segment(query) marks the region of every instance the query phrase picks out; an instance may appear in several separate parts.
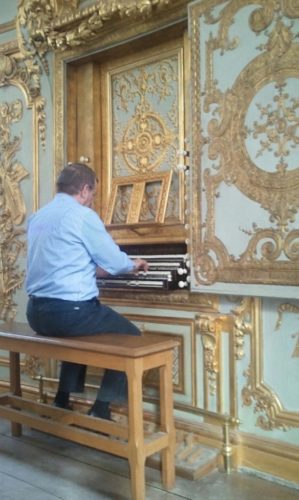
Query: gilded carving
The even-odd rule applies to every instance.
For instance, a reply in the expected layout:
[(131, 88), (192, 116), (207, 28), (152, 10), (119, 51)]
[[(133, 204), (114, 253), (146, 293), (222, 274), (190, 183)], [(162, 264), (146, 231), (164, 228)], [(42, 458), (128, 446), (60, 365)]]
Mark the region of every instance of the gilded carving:
[[(283, 313), (287, 312), (292, 313), (299, 313), (299, 306), (298, 306), (294, 304), (286, 303), (282, 303), (278, 308), (277, 313), (278, 311), (278, 316), (275, 328), (275, 330), (279, 330), (281, 326)], [(293, 352), (292, 357), (299, 357), (299, 333), (294, 333), (291, 337), (297, 339), (297, 341)]]
[(37, 376), (40, 375), (42, 369), (44, 365), (44, 364), (41, 360), (41, 359), (36, 356), (30, 356), (26, 355), (24, 359), (24, 362), (22, 368), (22, 373), (29, 375), (32, 379), (33, 378)]
[[(4, 320), (13, 319), (16, 313), (15, 304), (13, 301), (13, 295), (16, 290), (21, 287), (24, 277), (24, 273), (20, 271), (17, 264), (17, 260), (21, 252), (24, 248), (24, 243), (20, 238), (23, 232), (22, 230), (15, 227), (20, 225), (23, 222), (25, 214), (25, 206), (22, 194), (19, 187), (20, 182), (28, 173), (20, 162), (16, 161), (15, 156), (21, 141), (20, 137), (11, 137), (11, 130), (12, 124), (21, 120), (23, 112), (22, 102), (18, 99), (10, 103), (6, 102), (0, 102), (0, 232), (1, 236), (0, 241), (0, 318)], [(12, 71), (6, 65), (5, 70)]]
[(109, 21), (126, 18), (135, 19), (148, 17), (166, 8), (171, 0), (128, 0), (121, 2), (114, 0), (98, 1), (93, 6), (77, 11), (78, 2), (74, 0), (63, 2), (59, 0), (20, 0), (18, 16), (18, 23), (21, 33), (21, 28), (26, 28), (29, 34), (29, 45), (23, 42), (23, 51), (32, 55), (37, 53), (47, 68), (46, 55), (49, 50), (60, 51), (89, 44), (98, 37), (105, 24)]
[(193, 310), (195, 308), (203, 312), (217, 312), (219, 308), (218, 297), (210, 294), (201, 294), (186, 292), (185, 291), (173, 292), (169, 294), (161, 293), (157, 291), (155, 293), (143, 292), (140, 290), (137, 295), (134, 291), (127, 290), (124, 298), (123, 292), (104, 290), (102, 292), (102, 299), (109, 301), (109, 305), (115, 302), (115, 304), (134, 304), (140, 307), (166, 307), (172, 309), (176, 309), (179, 307), (183, 310)]
[[(213, 10), (217, 3), (201, 2), (192, 13), (192, 32), (194, 56), (192, 60), (192, 71), (196, 76), (193, 88), (194, 111), (193, 144), (200, 142), (193, 152), (194, 170), (193, 196), (199, 212), (202, 203), (206, 208), (202, 221), (194, 216), (192, 247), (195, 276), (198, 284), (211, 285), (217, 282), (289, 285), (299, 285), (299, 258), (298, 249), (299, 233), (295, 226), (298, 213), (299, 170), (296, 152), (299, 145), (298, 127), (299, 123), (298, 111), (299, 107), (298, 99), (294, 91), (299, 74), (296, 62), (299, 55), (299, 47), (293, 27), (284, 16), (298, 18), (298, 8), (295, 2), (260, 1), (261, 6), (251, 12), (249, 26), (256, 33), (264, 32), (265, 42), (255, 48), (261, 52), (246, 63), (230, 86), (224, 90), (214, 75), (216, 68), (215, 58), (218, 51), (223, 57), (239, 48), (240, 40), (236, 37), (230, 38), (230, 28), (240, 9), (247, 5), (252, 5), (252, 1), (239, 2), (232, 0), (214, 15)], [(241, 196), (268, 213), (269, 224), (260, 225), (254, 221), (251, 228), (238, 228), (246, 236), (247, 242), (240, 253), (235, 255), (229, 246), (217, 234), (217, 202), (223, 185), (237, 189)], [(218, 24), (218, 32), (214, 31), (206, 42), (205, 73), (199, 67), (201, 41), (198, 26), (200, 16), (204, 16), (207, 24)], [(212, 166), (203, 168), (202, 172), (196, 171), (203, 155), (207, 155)], [(206, 116), (206, 134), (205, 138), (199, 125)]]
[(298, 306), (294, 304), (287, 303), (284, 303), (280, 304), (277, 310), (278, 314), (278, 316), (275, 328), (277, 331), (281, 326), (283, 313), (287, 312), (292, 313), (299, 313), (299, 306)]
[(15, 19), (12, 20), (12, 21), (5, 23), (1, 23), (0, 26), (0, 34), (2, 34), (11, 31), (15, 28)]
[(18, 42), (17, 40), (13, 40), (8, 42), (7, 42), (0, 45), (0, 55), (4, 54), (8, 56), (9, 55), (16, 53), (18, 50)]
[(113, 179), (112, 187), (112, 191), (104, 220), (106, 224), (135, 224), (145, 222), (152, 222), (163, 223), (164, 221), (172, 175), (172, 171), (158, 174), (149, 173), (146, 175), (126, 176), (126, 177)]
[(249, 368), (244, 374), (247, 378), (247, 385), (242, 390), (242, 394), (243, 404), (246, 406), (250, 406), (255, 400), (254, 409), (254, 413), (260, 413), (256, 421), (256, 425), (267, 431), (277, 428), (285, 431), (289, 428), (285, 423), (278, 420), (277, 415), (282, 412), (282, 407), (276, 394), (263, 384), (253, 387), (251, 383), (252, 377), (251, 369)]
[[(111, 198), (117, 209), (115, 213), (115, 222), (132, 223), (161, 222), (179, 220), (181, 212), (183, 184), (181, 175), (177, 170), (177, 152), (183, 142), (183, 127), (182, 112), (180, 108), (181, 64), (181, 51), (176, 49), (161, 57), (156, 56), (146, 59), (141, 66), (139, 59), (128, 68), (125, 66), (109, 71), (111, 106), (107, 115), (112, 115), (111, 132), (111, 167), (113, 183), (129, 181), (133, 171), (136, 177), (132, 190), (124, 187), (115, 197), (112, 190)], [(142, 181), (147, 183), (145, 189), (142, 188), (140, 203), (134, 195), (137, 187)], [(158, 176), (168, 174), (168, 181), (161, 184)], [(133, 217), (132, 210), (133, 205), (138, 212)], [(106, 221), (114, 222), (109, 216)]]
[(251, 306), (250, 321), (252, 325), (251, 342), (251, 362), (244, 374), (248, 381), (241, 391), (244, 406), (250, 406), (254, 403), (254, 412), (259, 414), (255, 424), (265, 430), (271, 431), (276, 428), (286, 430), (289, 428), (299, 426), (299, 419), (298, 412), (288, 411), (284, 408), (277, 394), (266, 383), (263, 379), (263, 336), (261, 318), (261, 301), (258, 299), (251, 299)]
[[(155, 331), (154, 334), (165, 335), (171, 339), (175, 339), (179, 342), (179, 346), (175, 347), (173, 352), (172, 373), (172, 380), (175, 392), (183, 392), (184, 388), (183, 371), (183, 361), (184, 345), (182, 336), (176, 335), (170, 335), (160, 332)], [(151, 391), (150, 388), (155, 386), (155, 388), (159, 387), (159, 374), (157, 369), (153, 369), (145, 372), (144, 375), (145, 392), (146, 392), (150, 395)], [(151, 333), (147, 328), (144, 333), (147, 335), (151, 335)]]
[(55, 11), (57, 15), (60, 19), (62, 19), (68, 16), (72, 16), (77, 10), (79, 6), (80, 3), (83, 3), (83, 0), (54, 0)]
[(1, 85), (7, 85), (10, 79), (16, 74), (17, 70), (17, 65), (14, 59), (10, 57), (7, 57), (1, 54), (0, 59), (0, 79)]
[(244, 355), (244, 335), (252, 333), (252, 324), (251, 311), (252, 303), (251, 299), (247, 297), (242, 299), (241, 304), (231, 311), (234, 319), (233, 333), (234, 337), (234, 346), (235, 358), (238, 360), (242, 359)]
[(215, 322), (215, 318), (207, 317), (199, 315), (196, 320), (196, 326), (199, 333), (200, 333), (203, 347), (204, 357), (204, 366), (207, 373), (209, 384), (209, 391), (211, 395), (215, 395), (217, 386), (217, 374), (219, 370), (218, 362), (219, 352), (219, 340), (216, 326)]
[[(49, 49), (48, 36), (55, 13), (54, 10), (53, 1), (41, 0), (20, 0), (18, 11), (16, 27), (20, 51), (26, 60), (34, 60), (37, 56), (40, 59), (46, 72), (49, 73), (49, 68), (46, 56)], [(26, 27), (26, 34), (22, 33)]]
[(24, 60), (20, 60), (15, 57), (2, 54), (0, 54), (0, 86), (13, 85), (19, 87), (25, 94), (29, 106), (35, 106), (37, 125), (42, 147), (45, 148), (45, 135), (46, 131), (45, 118), (45, 99), (40, 94), (40, 70), (37, 64), (32, 59)]

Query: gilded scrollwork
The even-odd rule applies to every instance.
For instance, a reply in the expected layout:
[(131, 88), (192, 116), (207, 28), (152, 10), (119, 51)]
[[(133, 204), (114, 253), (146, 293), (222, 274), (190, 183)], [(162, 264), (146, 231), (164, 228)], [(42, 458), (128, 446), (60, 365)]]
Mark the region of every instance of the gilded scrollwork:
[[(254, 413), (258, 414), (256, 425), (267, 431), (271, 431), (275, 429), (287, 430), (292, 427), (299, 427), (299, 423), (298, 412), (292, 411), (285, 409), (278, 395), (264, 380), (263, 336), (261, 314), (261, 300), (256, 298), (250, 299), (250, 303), (247, 304), (248, 312), (252, 328), (250, 332), (251, 356), (250, 366), (244, 372), (247, 381), (241, 392), (242, 395), (243, 405), (248, 407), (254, 404)], [(281, 304), (280, 309), (281, 314), (287, 310), (292, 309), (289, 304)], [(281, 317), (279, 317), (276, 325), (280, 325)], [(298, 312), (293, 309), (292, 312)]]
[(267, 431), (270, 431), (276, 428), (286, 431), (289, 427), (284, 422), (277, 419), (277, 415), (283, 411), (282, 406), (278, 398), (273, 391), (272, 391), (262, 383), (254, 387), (252, 384), (252, 369), (248, 368), (244, 374), (247, 378), (247, 385), (242, 390), (242, 398), (244, 406), (250, 406), (255, 400), (254, 409), (254, 413), (260, 413), (256, 421), (256, 425)]
[[(198, 55), (192, 62), (198, 79), (193, 89), (196, 115), (193, 132), (198, 135), (197, 120), (202, 120), (206, 127), (205, 138), (200, 130), (201, 146), (193, 151), (194, 167), (201, 162), (204, 154), (210, 161), (198, 174), (195, 168), (193, 190), (200, 189), (199, 194), (193, 193), (195, 202), (206, 207), (201, 220), (194, 218), (192, 248), (194, 258), (194, 274), (198, 284), (212, 285), (216, 282), (289, 285), (298, 285), (299, 277), (298, 231), (296, 227), (299, 205), (298, 196), (299, 178), (298, 155), (299, 100), (294, 92), (299, 76), (296, 61), (299, 55), (299, 47), (291, 19), (299, 18), (297, 3), (272, 0), (259, 2), (260, 6), (252, 10), (249, 17), (249, 26), (255, 34), (263, 32), (264, 42), (255, 48), (261, 53), (249, 59), (236, 76), (231, 86), (224, 89), (215, 77), (217, 66), (215, 60), (218, 52), (225, 58), (229, 52), (240, 50), (240, 39), (236, 36), (230, 39), (230, 28), (240, 10), (245, 6), (253, 6), (253, 2), (232, 0), (214, 12), (216, 1), (211, 8), (208, 1), (194, 7), (193, 18), (194, 49)], [(237, 228), (245, 235), (243, 251), (236, 253), (229, 247), (229, 242), (218, 236), (217, 227), (219, 223), (217, 209), (224, 185), (235, 188), (241, 197), (257, 205), (268, 214), (269, 224), (253, 222), (251, 228)], [(197, 68), (201, 41), (196, 25), (201, 15), (207, 24), (219, 24), (206, 41), (206, 48), (204, 70)], [(194, 136), (194, 145), (199, 140)]]
[[(48, 37), (54, 17), (55, 13), (53, 1), (41, 0), (20, 0), (16, 24), (19, 47), (20, 51), (26, 60), (33, 60), (37, 57), (40, 59), (46, 72), (49, 73), (49, 68), (46, 56), (49, 49)], [(22, 32), (25, 28), (27, 33)]]
[[(277, 321), (275, 327), (276, 331), (280, 329), (282, 321), (283, 314), (286, 313), (294, 313), (298, 314), (299, 312), (299, 306), (294, 304), (288, 303), (283, 303), (281, 304), (280, 304), (277, 310), (278, 314)], [(297, 340), (292, 356), (293, 357), (299, 357), (299, 333), (297, 332), (296, 332), (292, 334), (292, 338), (298, 339)]]
[[(129, 18), (133, 19), (146, 18), (169, 6), (170, 0), (128, 0), (121, 2), (115, 0), (99, 1), (88, 7), (78, 10), (79, 2), (75, 0), (64, 2), (60, 0), (20, 0), (17, 23), (19, 30), (19, 35), (22, 40), (22, 51), (30, 56), (38, 55), (48, 70), (46, 56), (48, 50), (61, 51), (89, 44), (98, 37), (106, 22)], [(26, 28), (29, 35), (27, 42), (21, 35), (22, 28)]]
[(41, 96), (40, 79), (40, 69), (33, 59), (18, 59), (13, 56), (7, 56), (3, 54), (0, 54), (0, 86), (14, 85), (20, 88), (24, 93), (29, 106), (35, 106), (37, 125), (42, 147), (45, 148), (46, 121), (45, 114), (45, 99)]
[(248, 334), (249, 336), (252, 332), (252, 319), (251, 314), (252, 300), (248, 297), (242, 299), (241, 304), (236, 307), (232, 312), (234, 320), (233, 332), (234, 338), (234, 345), (235, 357), (238, 361), (244, 357), (244, 335)]
[(277, 320), (275, 328), (277, 331), (281, 326), (283, 313), (289, 312), (290, 313), (299, 313), (299, 306), (294, 304), (288, 303), (283, 303), (281, 304), (280, 304), (277, 310), (278, 314)]
[(23, 113), (23, 108), (21, 100), (16, 100), (10, 103), (6, 102), (0, 102), (0, 235), (0, 274), (1, 278), (0, 283), (0, 318), (4, 320), (13, 319), (16, 313), (15, 304), (13, 300), (13, 295), (17, 289), (21, 287), (24, 279), (24, 273), (20, 271), (17, 263), (19, 255), (24, 250), (24, 241), (20, 238), (24, 230), (15, 227), (22, 224), (25, 214), (25, 206), (22, 194), (19, 187), (20, 182), (28, 173), (20, 162), (16, 161), (15, 156), (21, 142), (20, 137), (12, 137), (11, 132), (11, 128), (13, 124), (21, 120)]
[(217, 330), (215, 318), (199, 315), (196, 319), (196, 327), (201, 337), (203, 347), (204, 357), (204, 367), (208, 377), (209, 387), (209, 391), (211, 395), (215, 395), (217, 387), (217, 375), (219, 371), (219, 366), (218, 362), (219, 354), (219, 343), (218, 330)]
[[(181, 204), (183, 187), (181, 174), (177, 172), (177, 153), (183, 140), (183, 130), (180, 118), (181, 110), (179, 105), (180, 99), (181, 49), (169, 52), (159, 58), (149, 58), (141, 65), (139, 60), (134, 65), (121, 67), (116, 71), (111, 70), (109, 74), (111, 101), (112, 126), (111, 156), (112, 162), (112, 181), (129, 183), (130, 175), (135, 174), (133, 193), (130, 192), (131, 188), (125, 187), (114, 197), (112, 188), (110, 199), (116, 199), (113, 203), (117, 209), (113, 223), (122, 221), (130, 223), (164, 222), (164, 218), (173, 221), (179, 219), (181, 212)], [(137, 185), (146, 182), (141, 205), (136, 199), (132, 204)], [(157, 176), (164, 174), (169, 173), (169, 182), (165, 183), (165, 189)], [(132, 206), (138, 211), (138, 217), (132, 217)]]

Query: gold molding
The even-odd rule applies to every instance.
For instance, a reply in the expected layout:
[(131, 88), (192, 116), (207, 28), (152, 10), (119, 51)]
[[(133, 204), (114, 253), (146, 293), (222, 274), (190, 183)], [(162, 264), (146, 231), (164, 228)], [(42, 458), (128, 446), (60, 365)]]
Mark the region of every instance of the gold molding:
[(286, 430), (291, 427), (299, 427), (299, 413), (286, 410), (283, 406), (275, 392), (269, 388), (263, 378), (263, 341), (262, 322), (261, 318), (262, 312), (262, 306), (260, 298), (252, 299), (251, 314), (252, 327), (251, 344), (250, 365), (244, 373), (247, 379), (246, 385), (242, 390), (242, 399), (245, 406), (250, 406), (254, 402), (254, 412), (260, 414), (257, 418), (256, 425), (260, 427), (264, 430), (272, 430), (276, 428)]
[[(20, 238), (24, 230), (14, 227), (23, 224), (26, 213), (26, 209), (19, 183), (29, 174), (16, 158), (16, 153), (21, 145), (21, 137), (11, 137), (11, 128), (12, 124), (21, 120), (23, 115), (23, 100), (17, 99), (11, 102), (0, 102), (1, 118), (0, 122), (1, 134), (0, 144), (1, 152), (0, 178), (1, 182), (1, 209), (0, 220), (2, 239), (0, 262), (1, 270), (0, 296), (1, 300), (1, 319), (6, 320), (14, 318), (16, 313), (16, 305), (13, 301), (13, 296), (16, 290), (22, 286), (25, 274), (19, 270), (17, 263), (20, 253), (24, 251), (25, 244)], [(0, 46), (0, 86), (15, 86), (22, 92), (27, 109), (32, 109), (33, 121), (33, 210), (37, 209), (39, 202), (39, 183), (38, 172), (39, 150), (39, 137), (44, 148), (45, 146), (45, 116), (44, 111), (45, 101), (40, 95), (40, 71), (38, 66), (31, 60), (24, 59), (23, 55), (18, 51), (16, 40)]]
[(40, 94), (40, 72), (38, 66), (29, 60), (24, 60), (23, 56), (19, 53), (10, 56), (0, 53), (0, 86), (6, 86), (13, 85), (21, 90), (25, 98), (27, 107), (32, 109), (33, 117), (33, 176), (34, 180), (33, 185), (33, 210), (37, 209), (39, 205), (39, 174), (38, 170), (39, 158), (39, 139), (44, 150), (45, 148), (45, 135), (46, 131), (45, 118), (45, 99)]
[(159, 223), (163, 223), (164, 221), (170, 186), (172, 175), (172, 171), (167, 172), (149, 173), (142, 175), (128, 176), (124, 178), (114, 178), (112, 182), (112, 191), (104, 220), (105, 224), (111, 225), (112, 227), (118, 224), (113, 222), (113, 218), (118, 202), (123, 202), (120, 195), (118, 199), (118, 192), (121, 188), (131, 186), (132, 191), (127, 208), (125, 224), (136, 224), (140, 223), (140, 217), (142, 209), (142, 205), (147, 183), (155, 182), (160, 183), (160, 191), (158, 197), (157, 205), (154, 222)]
[(294, 304), (287, 303), (283, 303), (281, 304), (280, 304), (277, 310), (278, 315), (276, 324), (275, 329), (276, 330), (277, 330), (281, 327), (282, 319), (283, 314), (287, 312), (294, 313), (299, 313), (299, 306)]
[(234, 319), (234, 326), (233, 330), (234, 338), (234, 350), (235, 358), (238, 360), (242, 359), (244, 355), (244, 334), (252, 334), (251, 311), (252, 303), (252, 299), (246, 297), (241, 300), (240, 306), (239, 304), (232, 312)]
[[(293, 168), (287, 164), (288, 150), (298, 145), (297, 138), (292, 135), (291, 128), (296, 102), (285, 88), (288, 78), (299, 78), (298, 69), (294, 61), (298, 59), (298, 46), (288, 18), (294, 19), (299, 17), (298, 8), (291, 2), (260, 1), (261, 5), (251, 12), (249, 19), (249, 27), (255, 34), (265, 30), (266, 43), (256, 48), (262, 52), (248, 62), (236, 77), (231, 88), (223, 90), (214, 73), (214, 52), (223, 56), (237, 48), (239, 43), (238, 37), (230, 38), (230, 28), (240, 9), (255, 4), (251, 0), (231, 1), (219, 11), (217, 19), (213, 11), (222, 1), (205, 1), (191, 5), (191, 71), (194, 77), (192, 83), (193, 120), (192, 125), (192, 155), (193, 173), (192, 196), (194, 203), (192, 217), (192, 253), (194, 257), (194, 275), (198, 285), (212, 285), (216, 283), (242, 283), (297, 286), (299, 271), (298, 245), (299, 233), (294, 224), (299, 206), (298, 197), (299, 175), (298, 164)], [(248, 238), (246, 246), (240, 255), (234, 255), (216, 233), (217, 205), (216, 200), (223, 185), (232, 186), (249, 202), (254, 202), (269, 213), (269, 226), (259, 227), (257, 223), (252, 223), (252, 229), (240, 229)], [(245, 124), (245, 118), (255, 95), (270, 83), (276, 86), (272, 104), (263, 107), (261, 103), (256, 103), (261, 115), (252, 125), (252, 131)], [(259, 143), (258, 156), (272, 149), (277, 160), (273, 172), (261, 169), (257, 160), (251, 158), (245, 143), (247, 137)], [(206, 24), (219, 24), (205, 44), (206, 74), (203, 82), (203, 52), (199, 17), (204, 15)], [(274, 137), (278, 122), (272, 119), (279, 116), (286, 129), (281, 135)], [(200, 170), (203, 153), (216, 165)], [(207, 120), (205, 137), (201, 128), (203, 117)]]
[[(31, 55), (34, 51), (45, 64), (48, 50), (61, 51), (76, 48), (80, 46), (89, 45), (98, 38), (106, 25), (112, 23), (129, 20), (143, 20), (156, 16), (170, 8), (170, 0), (128, 0), (117, 2), (113, 0), (99, 1), (88, 7), (78, 10), (78, 3), (74, 1), (68, 5), (68, 12), (62, 10), (63, 3), (59, 1), (52, 3), (39, 0), (21, 0), (18, 12), (17, 25), (20, 33), (22, 29), (27, 28)], [(186, 1), (173, 0), (171, 7), (185, 5)]]
[[(66, 74), (66, 66), (69, 61), (73, 61), (81, 58), (89, 54), (100, 53), (114, 48), (124, 43), (136, 40), (150, 32), (184, 22), (186, 22), (186, 12), (187, 0), (175, 0), (168, 4), (168, 8), (162, 9), (157, 19), (154, 14), (158, 6), (159, 2), (150, 0), (148, 4), (157, 3), (152, 15), (142, 16), (140, 8), (142, 3), (135, 1), (137, 8), (134, 16), (125, 17), (120, 23), (113, 17), (103, 26), (101, 34), (96, 37), (91, 39), (87, 36), (86, 42), (68, 46), (66, 50), (54, 50), (55, 55), (54, 62), (54, 108), (55, 130), (55, 142), (54, 146), (55, 156), (55, 170), (54, 174), (55, 178), (67, 159), (65, 156), (65, 135), (64, 124), (66, 119), (65, 112), (65, 105), (66, 99), (64, 86)], [(70, 17), (61, 21), (61, 29), (66, 30), (69, 22), (70, 24)], [(74, 22), (78, 22), (81, 18), (81, 12), (79, 12)], [(86, 11), (82, 17), (91, 15), (91, 11)], [(112, 5), (112, 1), (106, 3)], [(123, 234), (119, 236), (123, 239)]]
[(238, 457), (238, 467), (247, 467), (256, 471), (260, 471), (263, 475), (267, 474), (271, 474), (271, 481), (275, 477), (291, 482), (298, 486), (298, 471), (299, 453), (297, 445), (272, 439), (264, 438), (246, 433), (238, 433), (239, 441), (238, 449), (237, 453)]
[[(200, 336), (203, 350), (203, 362), (204, 366), (203, 383), (203, 406), (204, 410), (209, 410), (210, 400), (214, 398), (218, 414), (224, 414), (224, 400), (225, 384), (227, 384), (229, 398), (226, 402), (228, 408), (227, 413), (236, 423), (237, 419), (236, 370), (235, 337), (234, 333), (235, 327), (234, 318), (232, 314), (226, 315), (214, 314), (208, 315), (201, 313), (197, 313), (195, 317), (196, 334)], [(228, 333), (227, 344), (227, 358), (224, 362), (226, 362), (228, 368), (227, 377), (224, 377), (223, 359), (223, 335)]]
[(0, 44), (0, 55), (5, 54), (3, 55), (9, 56), (17, 53), (19, 48), (18, 42), (17, 40), (14, 40)]
[[(281, 326), (283, 313), (289, 312), (290, 313), (299, 313), (299, 306), (298, 306), (294, 304), (286, 303), (281, 303), (277, 310), (278, 314), (278, 316), (275, 328), (276, 332)], [(292, 356), (293, 357), (299, 357), (299, 332), (293, 332), (292, 337), (296, 339), (296, 342)]]
[(14, 30), (16, 27), (16, 19), (14, 19), (5, 23), (1, 23), (0, 26), (0, 35), (7, 32)]
[(123, 292), (117, 291), (101, 290), (101, 302), (116, 306), (132, 306), (144, 308), (152, 308), (157, 309), (165, 308), (169, 309), (193, 311), (195, 310), (203, 313), (218, 312), (219, 308), (219, 297), (215, 295), (192, 293), (182, 290), (168, 293), (157, 291), (153, 293), (138, 291), (138, 294), (134, 291), (127, 290), (125, 296)]
[(217, 383), (217, 376), (219, 372), (219, 332), (216, 325), (216, 321), (214, 317), (200, 315), (196, 315), (196, 329), (201, 338), (204, 356), (204, 369), (206, 373), (205, 388), (205, 400), (204, 407), (208, 408), (207, 397), (207, 392), (212, 396), (216, 395)]
[(25, 245), (24, 241), (20, 238), (23, 233), (22, 229), (15, 227), (21, 225), (24, 219), (26, 210), (22, 193), (19, 186), (22, 179), (28, 175), (28, 173), (20, 162), (16, 161), (15, 156), (21, 144), (21, 137), (12, 137), (11, 130), (12, 124), (21, 121), (23, 114), (23, 105), (21, 100), (18, 99), (11, 102), (0, 102), (0, 232), (1, 236), (0, 257), (0, 318), (3, 320), (10, 320), (14, 318), (16, 313), (16, 305), (13, 300), (13, 296), (16, 290), (22, 286), (24, 277), (24, 273), (19, 270), (17, 263), (20, 253), (24, 251)]
[[(190, 329), (190, 347), (191, 351), (190, 368), (191, 378), (189, 382), (190, 384), (190, 394), (191, 402), (188, 404), (193, 407), (197, 407), (196, 388), (196, 370), (195, 347), (195, 320), (192, 318), (183, 318), (154, 315), (156, 316), (147, 315), (145, 311), (145, 314), (131, 313), (124, 313), (127, 318), (131, 321), (137, 321), (142, 324), (141, 331), (144, 332), (156, 333), (157, 329), (145, 329), (144, 323), (168, 325), (171, 327), (172, 324), (179, 325), (184, 325)], [(168, 331), (166, 332), (159, 330), (159, 334), (170, 335), (176, 337), (180, 337), (182, 340), (178, 350), (179, 350), (177, 358), (177, 368), (172, 368), (179, 370), (179, 380), (181, 381), (178, 387), (180, 395), (186, 389), (184, 379), (186, 371), (184, 360), (185, 344), (184, 340), (185, 340), (184, 334), (173, 333)], [(186, 406), (183, 402), (182, 406)]]

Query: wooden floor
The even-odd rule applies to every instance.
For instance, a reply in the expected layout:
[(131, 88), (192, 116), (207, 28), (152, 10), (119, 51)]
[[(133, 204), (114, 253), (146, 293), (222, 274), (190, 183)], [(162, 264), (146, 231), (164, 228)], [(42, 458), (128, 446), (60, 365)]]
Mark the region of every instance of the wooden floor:
[[(10, 426), (8, 422), (0, 419), (0, 500), (23, 500), (27, 498), (31, 500), (81, 500), (85, 498), (89, 500), (109, 499), (114, 500), (130, 500), (130, 483), (128, 477), (128, 465), (126, 460), (109, 455), (25, 428), (22, 438), (13, 438), (10, 434)], [(198, 481), (188, 481), (178, 477), (174, 488), (170, 493), (162, 489), (158, 471), (147, 467), (146, 472), (146, 500), (177, 500), (181, 499), (204, 500), (288, 500), (299, 499), (299, 489), (291, 488), (285, 485), (262, 479), (247, 472), (226, 475), (220, 472), (213, 473)]]

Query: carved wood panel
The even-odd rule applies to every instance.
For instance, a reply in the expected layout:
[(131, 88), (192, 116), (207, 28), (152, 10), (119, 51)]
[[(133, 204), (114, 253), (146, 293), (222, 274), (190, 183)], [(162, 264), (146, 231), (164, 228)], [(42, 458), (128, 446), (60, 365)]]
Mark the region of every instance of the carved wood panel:
[(297, 41), (299, 10), (297, 3), (290, 1), (247, 1), (233, 0), (226, 2), (220, 1), (194, 3), (190, 8), (191, 20), (193, 90), (192, 95), (192, 181), (193, 198), (192, 217), (193, 288), (232, 293), (267, 294), (267, 285), (272, 285), (270, 294), (296, 297), (299, 280), (298, 228), (299, 220), (299, 171), (298, 162), (299, 142), (298, 65), (299, 45)]

